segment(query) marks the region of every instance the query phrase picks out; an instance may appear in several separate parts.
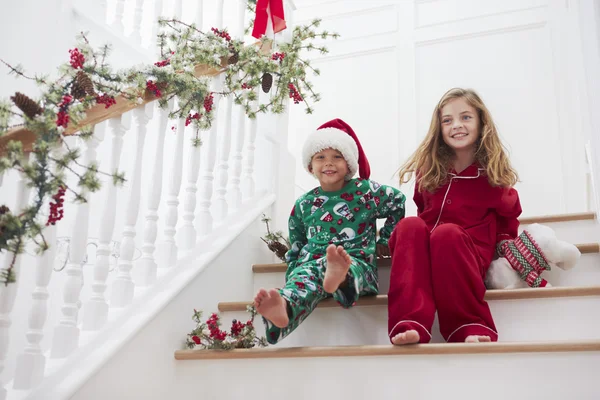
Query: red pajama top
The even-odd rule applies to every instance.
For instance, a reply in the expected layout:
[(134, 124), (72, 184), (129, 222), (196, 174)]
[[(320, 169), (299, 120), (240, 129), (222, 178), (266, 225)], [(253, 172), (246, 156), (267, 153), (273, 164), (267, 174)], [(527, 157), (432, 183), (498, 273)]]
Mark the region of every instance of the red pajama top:
[(489, 266), (493, 258), (496, 245), (502, 239), (514, 239), (518, 234), (519, 223), (518, 218), (522, 211), (517, 191), (513, 188), (495, 187), (490, 185), (484, 170), (475, 162), (460, 173), (450, 170), (447, 182), (432, 193), (425, 191), (419, 194), (418, 185), (415, 185), (414, 201), (418, 209), (418, 216), (424, 220), (431, 231), (443, 224), (452, 223), (464, 228), (471, 238), (479, 254), (482, 265)]

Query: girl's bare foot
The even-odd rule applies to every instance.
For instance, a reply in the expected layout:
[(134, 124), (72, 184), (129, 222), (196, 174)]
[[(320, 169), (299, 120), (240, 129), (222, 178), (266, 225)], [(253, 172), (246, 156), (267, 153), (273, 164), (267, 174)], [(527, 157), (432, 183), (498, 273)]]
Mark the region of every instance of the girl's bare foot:
[(258, 313), (271, 322), (279, 328), (286, 328), (290, 320), (287, 314), (287, 304), (285, 298), (284, 300), (276, 289), (269, 289), (268, 291), (264, 289), (260, 289), (257, 293), (254, 299), (254, 305)]
[(332, 244), (327, 247), (326, 255), (327, 265), (323, 283), (324, 290), (328, 293), (332, 293), (336, 291), (340, 285), (346, 278), (351, 262), (351, 258), (342, 246), (336, 246)]
[(465, 343), (476, 343), (491, 342), (491, 338), (489, 336), (469, 335), (471, 336), (467, 336), (465, 340)]
[(392, 343), (395, 345), (399, 345), (414, 344), (419, 342), (420, 338), (419, 333), (415, 330), (408, 330), (408, 331), (395, 335), (392, 339)]

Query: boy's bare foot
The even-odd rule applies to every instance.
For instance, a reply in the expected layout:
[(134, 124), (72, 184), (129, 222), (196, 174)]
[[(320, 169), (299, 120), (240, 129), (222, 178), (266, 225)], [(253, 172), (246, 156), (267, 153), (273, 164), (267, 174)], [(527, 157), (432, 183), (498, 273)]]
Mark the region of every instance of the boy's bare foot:
[(467, 336), (465, 340), (465, 343), (476, 343), (491, 342), (491, 338), (489, 336), (469, 335), (471, 336)]
[(420, 338), (419, 333), (415, 330), (408, 330), (408, 331), (395, 335), (392, 339), (392, 343), (395, 345), (399, 345), (414, 344), (419, 342)]
[(257, 293), (254, 299), (254, 305), (258, 313), (271, 322), (279, 328), (285, 328), (289, 322), (289, 318), (287, 314), (287, 304), (285, 298), (284, 300), (276, 289), (269, 289), (268, 291), (264, 289), (260, 289)]
[(336, 291), (340, 285), (346, 278), (351, 262), (351, 258), (342, 246), (336, 246), (332, 244), (327, 247), (326, 253), (327, 265), (323, 283), (323, 287), (326, 293), (332, 293)]

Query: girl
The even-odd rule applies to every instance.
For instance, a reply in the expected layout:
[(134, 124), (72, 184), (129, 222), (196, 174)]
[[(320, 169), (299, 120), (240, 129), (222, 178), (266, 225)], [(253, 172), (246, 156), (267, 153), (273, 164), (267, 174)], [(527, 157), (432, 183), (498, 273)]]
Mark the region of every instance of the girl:
[(485, 291), (484, 278), (495, 252), (496, 244), (505, 239), (513, 239), (517, 236), (521, 209), (517, 191), (512, 187), (518, 180), (517, 174), (510, 164), (489, 111), (474, 90), (454, 88), (445, 94), (434, 110), (428, 134), (417, 150), (401, 168), (400, 183), (407, 183), (415, 172), (416, 178), (414, 198), (418, 211), (418, 217), (405, 218), (398, 224), (389, 241), (392, 258), (392, 265), (388, 309), (388, 331), (391, 342), (396, 345), (429, 342), (436, 308), (441, 334), (447, 342), (482, 342), (497, 341), (498, 335), (488, 306), (484, 299)]

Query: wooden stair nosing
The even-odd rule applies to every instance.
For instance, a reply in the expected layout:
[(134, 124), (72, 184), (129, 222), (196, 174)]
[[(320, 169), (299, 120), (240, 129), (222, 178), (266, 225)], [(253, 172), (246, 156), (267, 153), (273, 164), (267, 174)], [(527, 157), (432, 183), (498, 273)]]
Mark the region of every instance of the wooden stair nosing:
[[(272, 264), (254, 264), (252, 267), (253, 273), (277, 273), (286, 272), (287, 268), (287, 263), (274, 263)], [(600, 243), (583, 243), (576, 245), (580, 252), (583, 254), (600, 253)], [(378, 267), (390, 267), (390, 258), (378, 260)]]
[(592, 220), (596, 220), (596, 213), (592, 211), (586, 212), (564, 214), (546, 215), (529, 217), (525, 217), (519, 218), (520, 225), (524, 225), (536, 223), (544, 223), (567, 222), (575, 221)]
[[(487, 290), (485, 297), (485, 301), (502, 300), (519, 300), (549, 298), (582, 297), (593, 296), (600, 296), (600, 286), (590, 286), (586, 287), (558, 287), (514, 289), (508, 290)], [(388, 299), (387, 295), (378, 295), (374, 296), (365, 296), (360, 298), (355, 306), (383, 306), (387, 305)], [(245, 311), (247, 306), (253, 303), (246, 301), (239, 301), (235, 302), (220, 302), (218, 305), (219, 312)], [(339, 307), (336, 301), (332, 298), (328, 298), (319, 303), (318, 308), (328, 308)]]
[(419, 344), (402, 346), (382, 345), (341, 346), (329, 347), (300, 347), (278, 348), (242, 349), (226, 350), (177, 350), (174, 355), (177, 360), (243, 359), (301, 358), (314, 357), (346, 357), (387, 356), (400, 355), (404, 356), (419, 355), (483, 354), (535, 353), (580, 352), (600, 352), (600, 340), (588, 340), (586, 341), (527, 342), (463, 343), (449, 343)]

